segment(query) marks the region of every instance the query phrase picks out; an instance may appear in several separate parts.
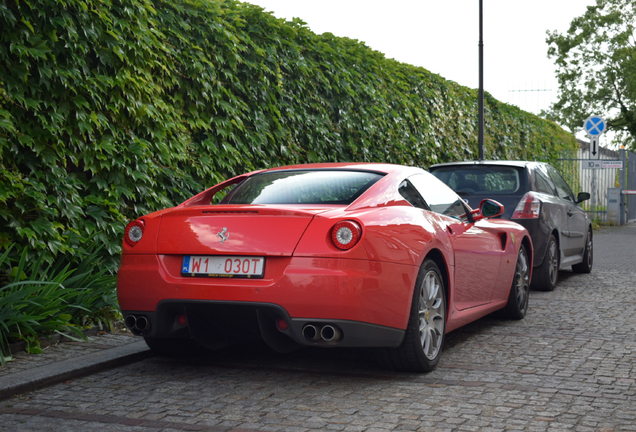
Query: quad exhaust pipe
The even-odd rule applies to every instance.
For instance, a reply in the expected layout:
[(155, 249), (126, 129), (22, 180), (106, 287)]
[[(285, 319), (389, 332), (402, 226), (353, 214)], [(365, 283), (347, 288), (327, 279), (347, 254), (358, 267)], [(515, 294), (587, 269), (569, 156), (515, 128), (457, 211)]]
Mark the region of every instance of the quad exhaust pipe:
[(126, 327), (134, 333), (135, 331), (140, 332), (145, 332), (149, 330), (151, 326), (150, 322), (148, 318), (142, 315), (137, 316), (133, 315), (128, 315), (125, 319), (125, 323)]
[(137, 329), (141, 331), (145, 331), (150, 330), (150, 321), (144, 316), (141, 316), (137, 317), (136, 322)]
[(308, 324), (303, 327), (302, 332), (302, 333), (306, 340), (311, 341), (316, 341), (320, 339), (320, 333), (318, 329), (314, 325)]
[(339, 329), (333, 326), (329, 325), (326, 325), (321, 329), (320, 334), (321, 338), (326, 341), (335, 341), (340, 339), (341, 335), (341, 333)]
[(322, 341), (329, 342), (337, 341), (342, 337), (342, 333), (339, 328), (331, 325), (325, 325), (321, 327), (316, 325), (310, 324), (306, 324), (302, 330), (302, 335), (307, 341), (314, 342)]

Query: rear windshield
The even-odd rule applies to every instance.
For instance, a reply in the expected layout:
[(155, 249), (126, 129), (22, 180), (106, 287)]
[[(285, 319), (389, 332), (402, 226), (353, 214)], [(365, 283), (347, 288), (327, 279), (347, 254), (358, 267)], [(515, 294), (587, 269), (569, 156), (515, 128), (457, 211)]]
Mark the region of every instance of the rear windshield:
[(238, 185), (222, 200), (220, 204), (341, 204), (346, 205), (350, 204), (384, 175), (375, 172), (335, 170), (294, 170), (292, 171), (277, 171), (261, 173), (250, 177)]
[(441, 167), (432, 171), (432, 174), (452, 188), (458, 195), (471, 195), (476, 194), (488, 196), (514, 194), (519, 192), (520, 188), (520, 179), (519, 170), (513, 167), (499, 166), (468, 166), (466, 167), (451, 166), (447, 167)]

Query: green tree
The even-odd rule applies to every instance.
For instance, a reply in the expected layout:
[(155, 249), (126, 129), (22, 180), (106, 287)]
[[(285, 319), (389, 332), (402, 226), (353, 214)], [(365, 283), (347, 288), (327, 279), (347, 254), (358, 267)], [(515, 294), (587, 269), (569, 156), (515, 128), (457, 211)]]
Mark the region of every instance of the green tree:
[(634, 36), (634, 26), (636, 22), (636, 0), (597, 0), (596, 5), (588, 6), (586, 12), (572, 21), (569, 30), (564, 34), (548, 31), (547, 43), (549, 44), (548, 57), (554, 58), (559, 82), (559, 99), (552, 107), (549, 117), (561, 124), (565, 125), (573, 132), (581, 128), (585, 119), (592, 114), (602, 115), (606, 118), (609, 130), (617, 131), (616, 140), (627, 147), (636, 148), (636, 46)]

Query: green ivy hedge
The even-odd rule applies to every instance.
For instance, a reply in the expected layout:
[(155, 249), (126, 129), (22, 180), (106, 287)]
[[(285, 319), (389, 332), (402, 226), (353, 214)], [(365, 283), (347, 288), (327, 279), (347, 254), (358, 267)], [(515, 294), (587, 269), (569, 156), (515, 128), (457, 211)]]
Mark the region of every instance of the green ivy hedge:
[[(124, 223), (142, 214), (172, 205), (225, 178), (253, 169), (285, 164), (325, 161), (380, 161), (427, 167), (430, 163), (477, 158), (477, 93), (423, 69), (397, 62), (355, 40), (311, 32), (301, 21), (285, 22), (255, 6), (230, 0), (181, 0), (175, 3), (158, 0), (0, 0), (0, 177), (0, 251), (14, 242), (49, 258), (61, 253), (84, 257), (89, 243), (101, 243), (112, 257), (118, 256)], [(486, 93), (486, 157), (496, 159), (511, 158), (553, 160), (561, 148), (576, 146), (574, 138), (554, 124), (496, 100)]]

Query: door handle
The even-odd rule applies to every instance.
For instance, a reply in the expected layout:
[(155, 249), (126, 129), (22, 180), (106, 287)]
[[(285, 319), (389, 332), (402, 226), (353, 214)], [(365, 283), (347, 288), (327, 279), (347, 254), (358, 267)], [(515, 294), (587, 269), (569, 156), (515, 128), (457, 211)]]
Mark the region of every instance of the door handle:
[(574, 213), (572, 211), (568, 210), (567, 213), (567, 215), (571, 217)]
[(448, 231), (451, 235), (455, 233), (454, 232), (451, 226), (447, 226), (447, 229)]

